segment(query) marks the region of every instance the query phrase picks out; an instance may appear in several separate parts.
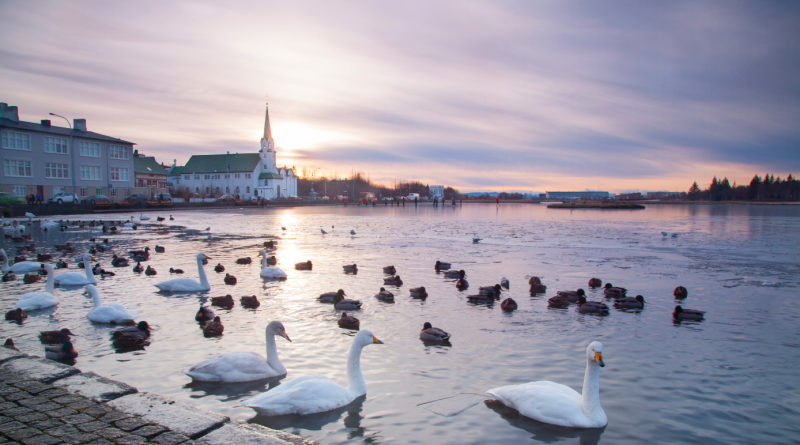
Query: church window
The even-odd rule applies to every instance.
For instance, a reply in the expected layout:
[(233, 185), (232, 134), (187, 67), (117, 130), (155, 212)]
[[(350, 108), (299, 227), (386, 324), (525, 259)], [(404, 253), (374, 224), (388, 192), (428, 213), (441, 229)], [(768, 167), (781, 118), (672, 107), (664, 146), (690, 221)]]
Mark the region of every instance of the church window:
[(237, 186), (235, 189), (235, 193), (238, 194), (240, 193), (240, 188)]
[(248, 185), (246, 188), (246, 193), (250, 194), (248, 193), (250, 193), (250, 188)]
[(230, 194), (230, 187), (226, 187), (226, 194)]
[(207, 195), (208, 193), (209, 195), (210, 191), (209, 187), (206, 187), (205, 192)]

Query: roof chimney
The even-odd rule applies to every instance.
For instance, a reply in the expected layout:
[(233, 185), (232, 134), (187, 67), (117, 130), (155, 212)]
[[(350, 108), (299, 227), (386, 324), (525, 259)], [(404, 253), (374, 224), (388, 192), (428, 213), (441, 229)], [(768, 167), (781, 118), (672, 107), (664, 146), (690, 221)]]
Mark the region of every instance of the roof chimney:
[(83, 131), (87, 131), (86, 119), (73, 119), (73, 128), (76, 130)]
[(41, 125), (46, 127), (50, 127), (51, 126), (51, 122), (52, 121), (43, 119), (42, 121), (41, 119)]
[(11, 120), (15, 122), (19, 122), (18, 110), (17, 106), (8, 106), (7, 103), (0, 103), (0, 117), (5, 118)]

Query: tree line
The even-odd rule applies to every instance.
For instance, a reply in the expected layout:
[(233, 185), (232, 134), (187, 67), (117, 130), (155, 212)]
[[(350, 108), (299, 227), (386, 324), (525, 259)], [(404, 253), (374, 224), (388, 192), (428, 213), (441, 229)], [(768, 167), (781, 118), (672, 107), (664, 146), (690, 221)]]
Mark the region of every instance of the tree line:
[(726, 177), (719, 181), (716, 175), (706, 189), (701, 190), (696, 181), (692, 185), (687, 194), (688, 200), (727, 201), (800, 201), (800, 182), (790, 174), (784, 180), (771, 174), (766, 174), (763, 179), (757, 173), (747, 185), (737, 185), (735, 181), (732, 185)]
[[(361, 172), (352, 172), (349, 178), (339, 178), (337, 173), (331, 177), (325, 176), (310, 176), (304, 168), (302, 177), (298, 177), (298, 196), (307, 196), (311, 191), (312, 187), (319, 197), (327, 195), (332, 198), (340, 195), (349, 196), (351, 200), (358, 198), (360, 193), (365, 192), (373, 193), (376, 198), (385, 197), (394, 197), (407, 196), (411, 193), (418, 193), (421, 197), (430, 196), (429, 185), (418, 181), (399, 180), (389, 184), (385, 184), (373, 182), (368, 174)], [(458, 199), (462, 196), (457, 189), (450, 187), (445, 187), (444, 196), (448, 199), (452, 197)]]

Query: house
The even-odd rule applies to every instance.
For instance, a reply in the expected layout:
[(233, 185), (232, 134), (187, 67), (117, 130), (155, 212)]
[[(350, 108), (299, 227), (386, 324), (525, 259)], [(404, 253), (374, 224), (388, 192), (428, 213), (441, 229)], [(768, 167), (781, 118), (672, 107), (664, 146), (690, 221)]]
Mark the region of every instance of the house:
[(261, 149), (256, 153), (233, 153), (205, 155), (193, 155), (183, 167), (173, 166), (169, 174), (170, 181), (176, 189), (186, 188), (189, 192), (205, 196), (238, 195), (240, 199), (260, 198), (273, 199), (278, 197), (283, 198), (297, 194), (297, 178), (293, 170), (285, 167), (278, 169), (274, 141), (272, 137), (267, 106), (264, 130), (264, 134), (261, 140)]
[(53, 126), (50, 120), (43, 120), (39, 123), (20, 121), (18, 107), (0, 103), (0, 154), (3, 164), (3, 171), (0, 177), (0, 191), (23, 197), (32, 193), (42, 195), (45, 200), (60, 192), (75, 192), (79, 198), (99, 194), (108, 196), (112, 201), (121, 200), (130, 195), (134, 187), (133, 142), (89, 131), (85, 119), (74, 119), (71, 128)]
[(168, 193), (167, 179), (168, 171), (161, 166), (152, 156), (145, 156), (138, 153), (134, 152), (135, 187), (148, 189), (148, 195), (153, 196), (160, 193)]
[(430, 199), (438, 198), (439, 201), (442, 201), (444, 198), (444, 186), (442, 185), (432, 185), (429, 188)]

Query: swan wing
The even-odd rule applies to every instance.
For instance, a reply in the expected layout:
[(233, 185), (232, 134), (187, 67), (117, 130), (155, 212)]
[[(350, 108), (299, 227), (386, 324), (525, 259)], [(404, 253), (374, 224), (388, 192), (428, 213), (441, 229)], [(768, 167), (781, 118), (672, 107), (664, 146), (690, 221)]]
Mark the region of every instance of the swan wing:
[(589, 427), (593, 426), (583, 410), (581, 395), (570, 387), (552, 382), (546, 381), (541, 381), (517, 385), (513, 385), (491, 389), (486, 392), (506, 405), (517, 410), (523, 415), (535, 420), (550, 424), (571, 427)]
[(238, 382), (257, 380), (281, 375), (268, 364), (262, 355), (250, 352), (233, 352), (216, 356), (197, 364), (183, 372), (196, 380), (205, 381)]
[(155, 284), (155, 286), (161, 290), (166, 291), (188, 291), (207, 290), (197, 281), (193, 279), (187, 278), (178, 278), (174, 279)]
[(37, 271), (41, 269), (41, 263), (32, 262), (28, 261), (19, 262), (14, 264), (10, 266), (11, 271), (15, 273), (24, 273), (33, 272)]
[(86, 316), (92, 321), (100, 323), (105, 323), (120, 322), (126, 320), (132, 320), (138, 317), (125, 310), (119, 310), (118, 308), (106, 306), (101, 306), (90, 311)]
[(261, 269), (260, 276), (264, 278), (287, 278), (287, 274), (281, 269), (277, 267), (266, 266)]
[(60, 301), (54, 295), (47, 292), (32, 292), (24, 295), (17, 301), (13, 308), (14, 310), (19, 308), (25, 311), (28, 311), (40, 309), (56, 305)]
[(311, 375), (291, 380), (257, 396), (244, 401), (243, 405), (270, 415), (297, 414), (310, 414), (328, 411), (347, 405), (355, 399), (356, 395), (327, 377), (318, 375)]

